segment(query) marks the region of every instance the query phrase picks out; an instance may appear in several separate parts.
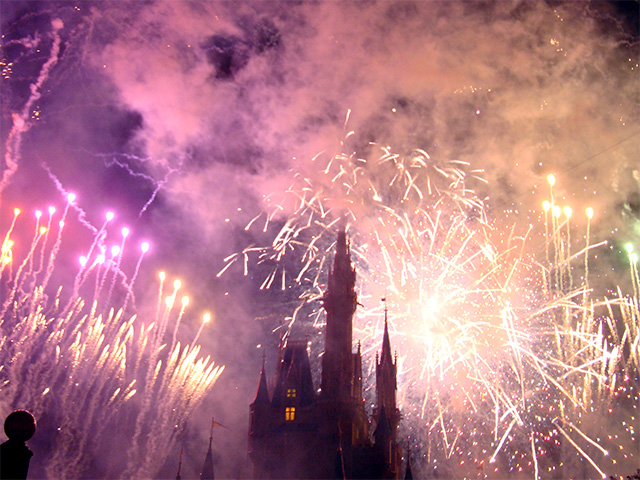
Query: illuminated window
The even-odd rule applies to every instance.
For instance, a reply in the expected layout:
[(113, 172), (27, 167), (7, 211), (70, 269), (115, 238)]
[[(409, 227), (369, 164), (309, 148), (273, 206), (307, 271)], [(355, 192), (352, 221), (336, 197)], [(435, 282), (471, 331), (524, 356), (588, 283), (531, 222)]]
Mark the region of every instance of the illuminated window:
[(285, 421), (293, 421), (295, 418), (295, 407), (286, 407), (285, 410)]
[(288, 389), (287, 390), (287, 398), (295, 398), (296, 396), (296, 389), (294, 388), (290, 388)]

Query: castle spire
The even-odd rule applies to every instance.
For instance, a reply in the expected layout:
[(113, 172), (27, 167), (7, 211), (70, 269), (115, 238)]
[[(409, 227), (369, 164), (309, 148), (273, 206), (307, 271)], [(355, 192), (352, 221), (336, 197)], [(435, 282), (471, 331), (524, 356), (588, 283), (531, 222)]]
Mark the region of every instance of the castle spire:
[(383, 363), (386, 362), (392, 365), (392, 361), (391, 348), (388, 327), (388, 311), (387, 307), (386, 298), (381, 299), (385, 303), (384, 310), (384, 330), (383, 337), (381, 358)]
[(265, 405), (270, 403), (265, 370), (265, 365), (266, 353), (263, 352), (262, 365), (260, 376), (255, 398), (253, 404), (260, 404)]
[(385, 303), (384, 316), (384, 328), (382, 344), (382, 350), (379, 357), (376, 355), (376, 388), (378, 409), (384, 406), (388, 415), (393, 416), (396, 409), (397, 371), (397, 359), (395, 363), (391, 351), (388, 321), (388, 312), (386, 304), (386, 298), (381, 300)]
[(211, 428), (209, 441), (209, 445), (207, 453), (205, 458), (200, 476), (200, 480), (214, 480), (214, 470), (212, 450), (212, 443), (213, 429), (215, 424), (214, 418), (212, 418)]

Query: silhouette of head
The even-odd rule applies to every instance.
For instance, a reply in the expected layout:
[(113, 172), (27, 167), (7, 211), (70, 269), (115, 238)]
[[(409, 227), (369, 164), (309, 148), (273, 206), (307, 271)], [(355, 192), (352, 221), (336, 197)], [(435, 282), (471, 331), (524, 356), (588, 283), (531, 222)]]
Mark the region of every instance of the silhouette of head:
[(29, 412), (25, 410), (16, 410), (7, 416), (4, 425), (4, 429), (5, 433), (9, 439), (25, 442), (33, 436), (36, 430), (36, 421), (33, 415)]

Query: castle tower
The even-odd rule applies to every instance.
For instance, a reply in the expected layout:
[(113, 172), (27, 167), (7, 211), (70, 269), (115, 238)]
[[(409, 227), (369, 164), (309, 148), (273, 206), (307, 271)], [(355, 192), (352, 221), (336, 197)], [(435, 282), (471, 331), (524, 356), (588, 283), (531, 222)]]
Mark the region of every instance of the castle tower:
[(356, 276), (355, 269), (351, 263), (349, 247), (347, 243), (345, 230), (341, 230), (337, 236), (336, 250), (333, 265), (328, 277), (328, 287), (323, 297), (323, 306), (326, 312), (325, 350), (322, 361), (321, 393), (323, 397), (343, 401), (349, 401), (352, 397), (353, 366), (352, 339), (353, 318), (357, 303), (357, 296), (355, 292), (355, 282)]
[(376, 362), (377, 400), (373, 418), (376, 428), (372, 437), (363, 397), (362, 357), (360, 343), (354, 351), (353, 338), (353, 317), (358, 303), (355, 288), (356, 273), (351, 261), (346, 234), (343, 230), (338, 233), (334, 259), (323, 300), (326, 318), (320, 392), (314, 388), (306, 342), (288, 341), (280, 348), (272, 396), (270, 397), (263, 363), (255, 399), (250, 406), (249, 443), (249, 454), (254, 466), (254, 478), (267, 479), (312, 479), (399, 478), (401, 457), (396, 433), (400, 415), (396, 405), (396, 364), (392, 356), (386, 319), (382, 351)]
[(319, 398), (319, 414), (323, 420), (319, 425), (319, 435), (324, 446), (322, 455), (325, 466), (325, 476), (332, 478), (366, 478), (368, 462), (361, 456), (370, 445), (369, 422), (364, 406), (364, 400), (362, 394), (362, 364), (360, 348), (353, 352), (353, 317), (357, 304), (357, 296), (355, 290), (356, 271), (351, 262), (350, 251), (345, 230), (338, 233), (333, 264), (328, 276), (327, 289), (323, 297), (323, 306), (326, 312), (325, 347), (322, 362), (321, 390)]

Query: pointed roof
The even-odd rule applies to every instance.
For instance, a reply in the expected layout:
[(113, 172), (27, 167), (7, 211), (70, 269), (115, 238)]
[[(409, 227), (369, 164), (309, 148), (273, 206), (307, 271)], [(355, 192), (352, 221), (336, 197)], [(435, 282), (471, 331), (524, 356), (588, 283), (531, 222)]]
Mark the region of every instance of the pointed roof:
[(307, 351), (307, 345), (305, 341), (293, 341), (289, 340), (283, 351), (283, 356), (277, 368), (276, 381), (271, 402), (272, 406), (281, 406), (284, 395), (286, 395), (286, 389), (290, 386), (296, 385), (300, 390), (298, 393), (300, 401), (300, 406), (305, 406), (315, 402), (315, 395), (310, 363)]
[(256, 394), (253, 404), (259, 404), (268, 405), (270, 402), (265, 370), (265, 355), (263, 355), (263, 360), (261, 372)]
[(200, 475), (200, 480), (215, 480), (214, 473), (214, 469), (211, 442), (210, 443), (209, 448), (206, 455), (203, 465), (201, 474)]
[(328, 287), (325, 296), (325, 300), (330, 296), (336, 294), (345, 294), (353, 291), (356, 275), (355, 269), (351, 264), (350, 249), (345, 230), (343, 226), (339, 231), (337, 237), (333, 264), (328, 277)]
[(178, 470), (176, 476), (176, 480), (181, 480), (181, 470), (183, 453), (184, 447), (184, 443), (181, 447), (179, 459)]
[(408, 449), (407, 452), (407, 465), (404, 479), (407, 480), (411, 480), (413, 479), (411, 463), (410, 451)]
[[(388, 322), (388, 311), (385, 304), (385, 311), (384, 328), (382, 344), (382, 350), (379, 357), (376, 353), (376, 361), (377, 389), (384, 387), (379, 382), (386, 378), (385, 382), (390, 382), (387, 388), (392, 388), (397, 389), (396, 367), (397, 363), (397, 355), (395, 361), (394, 360), (391, 351)], [(386, 298), (382, 300), (386, 302)]]
[(208, 450), (205, 458), (200, 476), (200, 480), (214, 480), (214, 470), (212, 450), (212, 440), (213, 428), (215, 424), (214, 418), (212, 419), (211, 430)]
[(380, 408), (378, 416), (376, 428), (374, 432), (374, 436), (377, 444), (379, 440), (383, 440), (390, 437), (391, 433), (392, 433), (390, 423), (385, 410), (384, 406), (383, 404)]
[(392, 357), (391, 350), (389, 333), (388, 328), (388, 314), (387, 309), (385, 303), (385, 310), (384, 329), (382, 347), (381, 358), (380, 360), (382, 364), (387, 363), (391, 365), (392, 363)]

